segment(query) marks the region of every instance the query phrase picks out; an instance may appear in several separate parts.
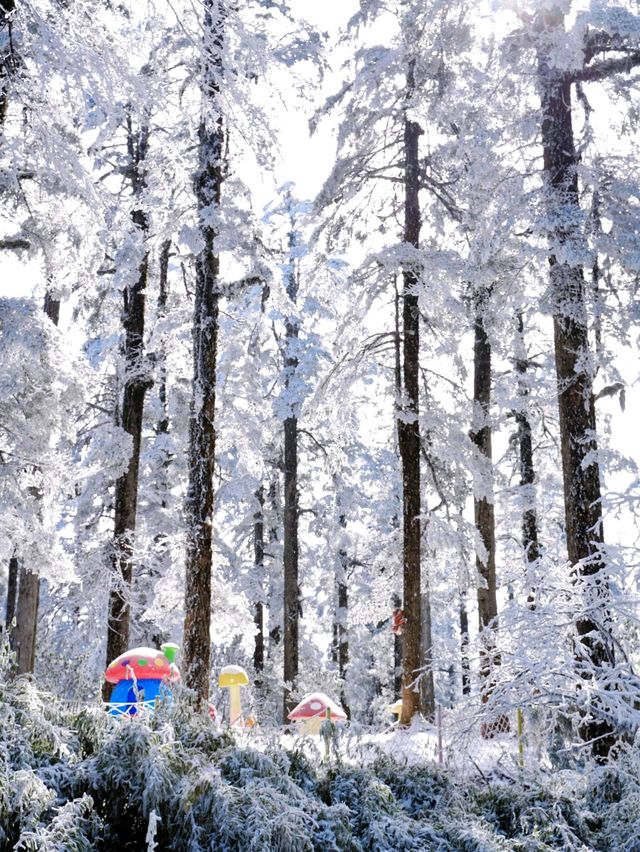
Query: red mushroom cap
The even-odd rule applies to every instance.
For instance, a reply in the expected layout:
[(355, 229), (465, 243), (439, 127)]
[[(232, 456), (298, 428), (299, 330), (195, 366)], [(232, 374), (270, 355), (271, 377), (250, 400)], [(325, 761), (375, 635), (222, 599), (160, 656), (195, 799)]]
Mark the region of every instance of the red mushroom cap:
[(330, 719), (334, 721), (346, 720), (347, 716), (343, 709), (336, 703), (329, 698), (326, 694), (315, 692), (306, 695), (298, 705), (288, 714), (288, 718), (293, 721), (313, 718), (318, 717), (326, 718), (327, 710), (330, 710)]
[(110, 683), (115, 684), (121, 681), (134, 678), (138, 680), (164, 678), (174, 682), (180, 678), (180, 673), (176, 666), (168, 660), (162, 652), (158, 650), (144, 647), (138, 647), (130, 650), (122, 654), (110, 663), (105, 672), (105, 679)]

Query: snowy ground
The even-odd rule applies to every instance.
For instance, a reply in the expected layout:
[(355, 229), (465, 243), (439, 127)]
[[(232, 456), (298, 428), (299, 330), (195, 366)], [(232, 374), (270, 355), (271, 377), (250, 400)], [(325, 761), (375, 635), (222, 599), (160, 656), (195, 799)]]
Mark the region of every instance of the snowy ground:
[[(371, 765), (378, 757), (387, 756), (404, 766), (439, 766), (452, 770), (457, 776), (514, 774), (523, 765), (539, 765), (540, 759), (534, 748), (524, 747), (521, 755), (518, 746), (518, 738), (515, 732), (499, 735), (491, 739), (483, 739), (474, 726), (464, 731), (448, 731), (443, 727), (440, 737), (436, 726), (417, 721), (408, 730), (393, 723), (382, 730), (357, 725), (337, 726), (335, 735), (329, 744), (329, 762), (356, 767)], [(239, 744), (263, 751), (276, 743), (285, 749), (300, 748), (314, 758), (323, 761), (327, 761), (327, 740), (321, 735), (305, 735), (286, 733), (274, 730), (256, 728), (252, 730), (234, 732)]]

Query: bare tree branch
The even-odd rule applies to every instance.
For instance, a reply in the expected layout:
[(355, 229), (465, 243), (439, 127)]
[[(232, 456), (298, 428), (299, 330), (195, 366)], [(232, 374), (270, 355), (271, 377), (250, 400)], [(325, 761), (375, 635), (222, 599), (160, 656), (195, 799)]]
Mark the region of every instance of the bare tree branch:
[(634, 50), (626, 55), (615, 59), (604, 60), (588, 65), (582, 69), (568, 73), (568, 78), (572, 83), (583, 82), (598, 82), (604, 80), (617, 74), (626, 73), (630, 73), (632, 69), (640, 65), (640, 50)]
[(0, 241), (0, 250), (25, 250), (31, 248), (31, 243), (27, 240), (23, 238), (8, 238)]

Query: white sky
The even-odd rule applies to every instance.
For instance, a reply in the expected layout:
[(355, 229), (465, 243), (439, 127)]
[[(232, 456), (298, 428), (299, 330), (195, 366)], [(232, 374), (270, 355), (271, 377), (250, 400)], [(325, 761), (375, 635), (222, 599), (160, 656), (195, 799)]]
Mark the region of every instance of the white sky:
[[(330, 64), (324, 73), (319, 93), (311, 87), (319, 83), (317, 75), (308, 68), (310, 82), (308, 103), (292, 100), (291, 109), (278, 117), (282, 120), (281, 155), (276, 174), (277, 183), (281, 184), (290, 181), (295, 182), (298, 198), (310, 199), (316, 196), (329, 172), (335, 157), (335, 139), (331, 129), (327, 124), (322, 124), (313, 136), (309, 135), (308, 122), (314, 110), (325, 98), (338, 90), (342, 82), (340, 67), (343, 60), (344, 51), (333, 51), (328, 60)], [(312, 0), (289, 0), (295, 17), (303, 18), (322, 32), (327, 32), (332, 42), (359, 7), (359, 0), (325, 0), (319, 4)], [(264, 203), (272, 200), (266, 197)]]

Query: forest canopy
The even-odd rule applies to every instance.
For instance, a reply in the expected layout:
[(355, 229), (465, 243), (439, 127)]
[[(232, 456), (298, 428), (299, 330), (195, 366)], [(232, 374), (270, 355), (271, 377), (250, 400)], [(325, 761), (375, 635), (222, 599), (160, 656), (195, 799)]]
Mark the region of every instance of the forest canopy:
[[(81, 702), (89, 715), (113, 694), (104, 669), (130, 649), (178, 644), (185, 731), (205, 730), (214, 706), (227, 713), (218, 672), (237, 665), (249, 676), (244, 703), (263, 728), (289, 725), (289, 712), (310, 692), (331, 695), (356, 729), (380, 730), (398, 714), (398, 725), (467, 724), (481, 741), (521, 736), (523, 713), (549, 735), (543, 751), (603, 765), (628, 751), (639, 724), (638, 519), (640, 511), (635, 426), (638, 416), (638, 284), (640, 273), (640, 16), (631, 0), (504, 0), (365, 0), (316, 6), (297, 0), (153, 0), (144, 4), (98, 0), (0, 0), (0, 594), (7, 651), (1, 688), (49, 691), (62, 702), (56, 725)], [(334, 783), (309, 771), (300, 811), (349, 835)], [(91, 755), (74, 741), (77, 759), (98, 761), (106, 737), (165, 737), (144, 723), (120, 735), (103, 720)], [(68, 806), (92, 836), (82, 797), (97, 795), (94, 782), (79, 785)], [(349, 779), (345, 802), (373, 783), (364, 768)], [(441, 848), (467, 848), (451, 826), (441, 825)], [(425, 785), (455, 799), (436, 769)], [(586, 844), (594, 831), (569, 817), (572, 832)]]

